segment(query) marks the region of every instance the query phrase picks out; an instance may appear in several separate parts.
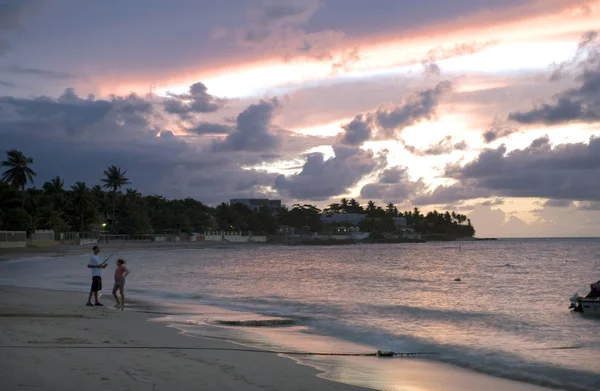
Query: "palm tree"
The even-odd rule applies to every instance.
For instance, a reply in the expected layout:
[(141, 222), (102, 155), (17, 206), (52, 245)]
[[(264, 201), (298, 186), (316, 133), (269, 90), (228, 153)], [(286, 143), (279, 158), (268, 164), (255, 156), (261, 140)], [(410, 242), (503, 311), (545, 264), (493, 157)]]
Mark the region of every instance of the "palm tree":
[(360, 213), (362, 210), (363, 209), (357, 201), (353, 198), (349, 201), (348, 206), (348, 208), (351, 213)]
[(74, 205), (79, 209), (80, 213), (80, 228), (81, 232), (85, 231), (85, 214), (87, 207), (93, 204), (92, 196), (85, 182), (76, 182), (71, 188), (72, 196)]
[(376, 209), (376, 205), (374, 201), (370, 200), (371, 201), (368, 201), (366, 209), (367, 213), (373, 213)]
[(59, 193), (63, 191), (64, 189), (64, 180), (58, 176), (56, 176), (56, 177), (49, 181), (44, 183), (43, 188), (46, 193), (51, 194)]
[(349, 205), (349, 203), (347, 199), (346, 198), (342, 198), (340, 203), (341, 205), (341, 212), (344, 213), (348, 213)]
[(341, 205), (338, 203), (332, 203), (326, 208), (325, 208), (324, 212), (339, 213), (341, 210)]
[(33, 177), (38, 175), (28, 166), (34, 162), (32, 158), (27, 157), (21, 152), (14, 149), (7, 151), (7, 160), (3, 161), (0, 166), (9, 168), (3, 173), (2, 180), (21, 190), (23, 196), (22, 201), (22, 208), (24, 207), (25, 199), (25, 187), (28, 183), (33, 181)]
[(103, 188), (111, 190), (113, 198), (112, 203), (112, 223), (113, 229), (115, 224), (116, 204), (116, 199), (117, 193), (121, 188), (123, 186), (131, 183), (126, 176), (126, 171), (121, 171), (120, 167), (115, 166), (111, 165), (103, 173), (105, 177), (100, 180), (104, 183)]
[(386, 213), (391, 216), (395, 217), (398, 213), (396, 206), (392, 203), (391, 202), (386, 205)]

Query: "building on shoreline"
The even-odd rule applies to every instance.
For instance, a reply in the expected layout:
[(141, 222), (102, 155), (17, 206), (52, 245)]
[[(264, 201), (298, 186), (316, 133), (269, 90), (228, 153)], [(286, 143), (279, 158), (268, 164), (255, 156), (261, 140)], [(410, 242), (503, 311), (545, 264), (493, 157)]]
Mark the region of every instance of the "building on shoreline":
[(270, 209), (271, 212), (277, 212), (282, 206), (281, 200), (257, 199), (253, 199), (249, 198), (247, 199), (230, 199), (230, 205), (239, 204), (245, 205), (249, 208), (254, 211), (258, 211), (262, 207), (264, 206)]
[(357, 226), (360, 222), (366, 219), (367, 215), (358, 213), (323, 213), (320, 218), (321, 223), (326, 224), (349, 224), (353, 226)]

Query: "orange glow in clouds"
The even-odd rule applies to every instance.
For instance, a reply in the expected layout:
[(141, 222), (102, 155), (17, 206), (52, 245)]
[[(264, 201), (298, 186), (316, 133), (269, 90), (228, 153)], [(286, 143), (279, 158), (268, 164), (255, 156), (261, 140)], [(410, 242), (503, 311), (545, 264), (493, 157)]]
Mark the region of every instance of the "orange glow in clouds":
[[(332, 53), (334, 60), (326, 61), (299, 57), (286, 62), (275, 54), (268, 60), (256, 60), (226, 68), (192, 71), (160, 81), (154, 92), (161, 94), (171, 91), (177, 93), (185, 92), (190, 84), (200, 81), (206, 84), (211, 94), (223, 97), (263, 96), (276, 86), (298, 87), (306, 83), (331, 80), (337, 77), (352, 77), (361, 78), (381, 74), (414, 71), (421, 72), (421, 62), (427, 58), (432, 48), (443, 71), (494, 71), (528, 69), (543, 69), (553, 62), (565, 61), (573, 51), (582, 33), (600, 28), (600, 1), (578, 2), (574, 5), (586, 4), (586, 8), (574, 6), (516, 20), (492, 20), (485, 24), (481, 21), (493, 17), (485, 13), (467, 19), (429, 27), (404, 39), (377, 37), (368, 37), (368, 41), (351, 43), (358, 47), (359, 59), (346, 63), (346, 69), (334, 74), (331, 65), (345, 57), (351, 48), (340, 48)], [(138, 82), (130, 83), (105, 83), (101, 89), (103, 93), (148, 92), (150, 83)], [(548, 7), (558, 2), (547, 0)], [(452, 58), (446, 65), (443, 58)]]

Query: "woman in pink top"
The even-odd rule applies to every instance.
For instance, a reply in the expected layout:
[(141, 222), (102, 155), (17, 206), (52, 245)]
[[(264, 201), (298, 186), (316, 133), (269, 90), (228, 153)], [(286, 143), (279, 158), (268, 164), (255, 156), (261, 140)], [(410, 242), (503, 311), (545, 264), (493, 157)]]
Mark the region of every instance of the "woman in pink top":
[[(114, 277), (115, 281), (112, 293), (118, 303), (115, 306), (117, 309), (120, 305), (122, 310), (124, 309), (124, 293), (125, 277), (129, 274), (129, 270), (125, 266), (125, 261), (122, 259), (117, 259), (117, 266)], [(121, 297), (121, 302), (118, 298), (116, 293), (119, 289)]]

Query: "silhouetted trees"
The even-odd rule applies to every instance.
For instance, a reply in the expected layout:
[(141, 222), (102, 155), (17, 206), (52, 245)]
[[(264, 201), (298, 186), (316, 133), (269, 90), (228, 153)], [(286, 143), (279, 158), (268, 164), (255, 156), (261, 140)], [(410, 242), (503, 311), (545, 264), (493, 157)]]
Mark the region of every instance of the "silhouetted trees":
[(342, 198), (339, 203), (333, 203), (323, 210), (309, 204), (295, 204), (290, 209), (286, 207), (273, 211), (266, 207), (253, 210), (244, 205), (223, 203), (213, 208), (191, 198), (170, 200), (158, 195), (144, 196), (132, 188), (122, 188), (130, 183), (125, 170), (113, 165), (107, 167), (98, 183), (90, 188), (86, 182), (79, 181), (66, 190), (63, 178), (58, 176), (43, 184), (42, 189), (26, 188), (36, 175), (32, 167), (34, 160), (15, 150), (10, 150), (1, 165), (6, 168), (0, 182), (0, 230), (25, 230), (29, 232), (42, 229), (52, 229), (57, 232), (99, 230), (107, 230), (112, 233), (136, 235), (171, 232), (202, 232), (213, 230), (249, 231), (272, 234), (282, 225), (318, 232), (324, 229), (320, 220), (323, 213), (355, 213), (366, 214), (366, 218), (360, 225), (361, 230), (371, 232), (392, 232), (395, 228), (394, 217), (406, 217), (407, 226), (426, 234), (442, 234), (454, 237), (474, 236), (474, 229), (466, 216), (452, 212), (431, 211), (424, 216), (416, 206), (413, 211), (400, 212), (392, 202), (380, 207), (373, 201), (368, 201), (364, 207), (357, 200)]

